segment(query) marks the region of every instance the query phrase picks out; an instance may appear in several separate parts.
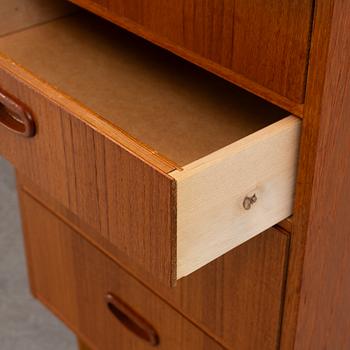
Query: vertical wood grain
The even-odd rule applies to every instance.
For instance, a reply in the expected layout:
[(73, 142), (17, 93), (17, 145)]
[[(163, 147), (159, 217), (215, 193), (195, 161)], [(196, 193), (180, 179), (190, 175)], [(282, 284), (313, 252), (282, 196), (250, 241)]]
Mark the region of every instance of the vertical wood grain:
[(68, 325), (86, 344), (94, 349), (113, 350), (117, 348), (135, 350), (150, 349), (150, 345), (120, 324), (109, 310), (105, 303), (105, 295), (112, 292), (127, 305), (132, 308), (134, 312), (151, 324), (158, 333), (160, 342), (157, 348), (167, 350), (190, 350), (194, 349), (203, 350), (218, 350), (224, 348), (178, 313), (141, 284), (121, 269), (107, 257), (88, 243), (83, 238), (28, 196), (22, 193), (23, 219), (26, 223), (26, 233), (32, 258), (30, 262), (34, 271), (34, 275), (37, 297)]
[(45, 205), (69, 227), (96, 246), (142, 283), (178, 310), (185, 316), (205, 330), (228, 348), (249, 349), (262, 349), (267, 350), (277, 348), (279, 340), (280, 322), (282, 311), (281, 305), (284, 291), (284, 285), (289, 243), (289, 235), (275, 228), (270, 229), (224, 255), (187, 277), (180, 280), (175, 288), (167, 288), (153, 275), (134, 264), (118, 250), (114, 248), (60, 204), (50, 198), (36, 186), (20, 175), (19, 179), (22, 189)]
[(68, 112), (31, 87), (18, 80), (5, 70), (0, 69), (0, 86), (8, 93), (17, 97), (25, 105), (30, 106), (36, 125), (37, 132), (34, 138), (28, 139), (19, 137), (4, 128), (0, 128), (0, 153), (9, 160), (29, 178), (36, 183), (42, 185), (47, 193), (60, 202), (130, 258), (130, 262), (138, 264), (146, 270), (151, 272), (167, 285), (172, 284), (176, 276), (175, 212), (176, 208), (174, 180), (164, 173), (103, 135), (103, 130), (96, 131), (73, 115), (73, 111)]
[(301, 150), (301, 156), (291, 246), (291, 257), (289, 267), (281, 348), (286, 349), (348, 349), (350, 345), (350, 280), (348, 270), (350, 262), (350, 228), (349, 209), (350, 187), (350, 164), (349, 159), (350, 135), (350, 38), (348, 34), (350, 25), (350, 5), (348, 1), (328, 0), (330, 1), (317, 1), (306, 98), (305, 114)]
[[(275, 1), (217, 0), (213, 1), (197, 0), (165, 1), (167, 0), (145, 1), (134, 0), (130, 1), (120, 0), (109, 1), (83, 0), (71, 0), (80, 5), (182, 56), (220, 75), (233, 82), (251, 90), (295, 113), (297, 104), (303, 104), (304, 92), (309, 46), (309, 37), (312, 18), (313, 0), (283, 1)], [(286, 97), (286, 102), (280, 97)]]
[(288, 252), (288, 237), (274, 227), (233, 250), (177, 283), (176, 290), (162, 292), (185, 313), (192, 317), (203, 326), (208, 329), (221, 339), (228, 348), (237, 349), (256, 349), (267, 350), (277, 348), (279, 339), (281, 311), (281, 301), (283, 296), (285, 271)]

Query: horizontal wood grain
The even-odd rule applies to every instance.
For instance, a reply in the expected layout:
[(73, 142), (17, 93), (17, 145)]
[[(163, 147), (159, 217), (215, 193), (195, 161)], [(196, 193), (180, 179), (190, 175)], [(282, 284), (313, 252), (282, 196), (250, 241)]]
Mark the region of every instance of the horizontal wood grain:
[(309, 47), (309, 39), (312, 21), (313, 0), (283, 1), (272, 1), (268, 3), (261, 1), (230, 0), (204, 1), (172, 1), (158, 0), (154, 1), (118, 0), (109, 1), (83, 0), (73, 0), (73, 2), (143, 37), (223, 77), (268, 99), (295, 114), (302, 113), (300, 106), (303, 102)]
[(141, 282), (193, 323), (197, 324), (210, 335), (228, 348), (259, 349), (269, 350), (277, 347), (279, 337), (280, 319), (282, 311), (281, 302), (283, 294), (289, 242), (289, 235), (275, 228), (270, 229), (229, 252), (188, 276), (178, 281), (175, 288), (168, 288), (153, 275), (135, 264), (130, 264), (129, 259), (61, 205), (48, 196), (37, 186), (27, 180), (22, 174), (18, 174), (21, 189), (30, 196), (43, 205), (77, 234), (82, 236)]
[[(169, 174), (177, 181), (177, 279), (185, 276), (289, 216), (292, 212), (296, 178), (301, 123), (299, 118), (290, 116), (199, 160), (184, 167), (182, 171), (175, 171)], [(255, 195), (256, 201), (248, 210), (243, 205), (244, 199)]]
[(30, 258), (28, 262), (32, 270), (31, 278), (37, 298), (56, 313), (63, 320), (68, 324), (71, 329), (84, 337), (84, 342), (93, 349), (113, 350), (117, 348), (134, 350), (149, 349), (150, 345), (118, 322), (105, 304), (105, 295), (112, 292), (138, 315), (154, 327), (159, 336), (159, 344), (156, 348), (168, 350), (221, 349), (224, 348), (173, 309), (121, 269), (114, 263), (28, 196), (22, 194), (23, 219), (25, 223)]

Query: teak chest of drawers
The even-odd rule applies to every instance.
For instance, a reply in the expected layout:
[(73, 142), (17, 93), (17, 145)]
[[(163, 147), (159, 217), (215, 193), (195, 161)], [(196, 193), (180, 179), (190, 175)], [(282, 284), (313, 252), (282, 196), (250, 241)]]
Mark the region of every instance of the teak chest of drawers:
[[(341, 329), (350, 323), (349, 318), (329, 317), (335, 309), (350, 305), (344, 298), (349, 291), (338, 267), (349, 261), (346, 218), (350, 186), (337, 175), (348, 174), (349, 125), (349, 35), (346, 31), (350, 16), (350, 5), (341, 1), (171, 1), (77, 0), (73, 2), (110, 21), (99, 18), (66, 1), (18, 0), (0, 3), (0, 42), (0, 153), (14, 164), (17, 170), (30, 279), (33, 294), (62, 319), (91, 349), (146, 349), (151, 346), (167, 349), (346, 349), (350, 339)], [(323, 287), (324, 278), (334, 281)], [(329, 228), (338, 231), (330, 238)]]

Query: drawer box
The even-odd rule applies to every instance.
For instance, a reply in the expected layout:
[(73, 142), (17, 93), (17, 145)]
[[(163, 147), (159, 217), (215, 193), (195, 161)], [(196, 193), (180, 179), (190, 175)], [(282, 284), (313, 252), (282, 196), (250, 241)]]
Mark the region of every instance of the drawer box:
[(179, 55), (225, 78), (278, 104), (295, 114), (302, 113), (301, 106), (304, 100), (304, 95), (313, 11), (313, 0), (250, 1), (242, 0), (178, 0), (174, 1), (162, 0), (111, 0), (107, 1), (95, 0), (72, 0), (72, 2), (88, 9), (133, 32), (138, 34)]
[(35, 296), (66, 323), (71, 329), (93, 349), (109, 350), (120, 349), (149, 349), (155, 347), (159, 349), (172, 350), (210, 349), (215, 350), (224, 349), (219, 344), (199, 329), (121, 269), (108, 258), (78, 235), (49, 212), (28, 196), (22, 195), (22, 205), (28, 260), (32, 290)]
[(139, 265), (167, 284), (171, 284), (287, 217), (292, 213), (300, 124), (299, 119), (173, 56), (98, 19), (84, 14), (65, 18), (0, 38), (0, 52), (11, 58), (0, 57), (0, 87), (2, 92), (3, 123), (15, 113), (32, 116), (36, 127), (36, 136), (26, 138), (0, 127), (0, 152), (31, 180), (39, 184), (48, 193), (130, 258), (130, 263)]

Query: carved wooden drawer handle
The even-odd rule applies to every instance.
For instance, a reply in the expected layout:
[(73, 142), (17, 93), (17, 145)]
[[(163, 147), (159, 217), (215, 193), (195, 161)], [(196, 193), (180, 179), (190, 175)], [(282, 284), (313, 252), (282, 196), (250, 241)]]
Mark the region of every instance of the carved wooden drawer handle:
[(31, 114), (26, 107), (21, 104), (17, 99), (11, 96), (0, 89), (0, 124), (15, 133), (25, 137), (33, 137), (35, 134), (35, 126), (34, 121)]
[(136, 335), (140, 338), (144, 340), (153, 346), (157, 346), (159, 343), (159, 338), (157, 333), (153, 327), (145, 321), (142, 317), (137, 314), (128, 306), (118, 298), (112, 294), (108, 293), (105, 298), (106, 303), (108, 308), (111, 312), (125, 327)]

